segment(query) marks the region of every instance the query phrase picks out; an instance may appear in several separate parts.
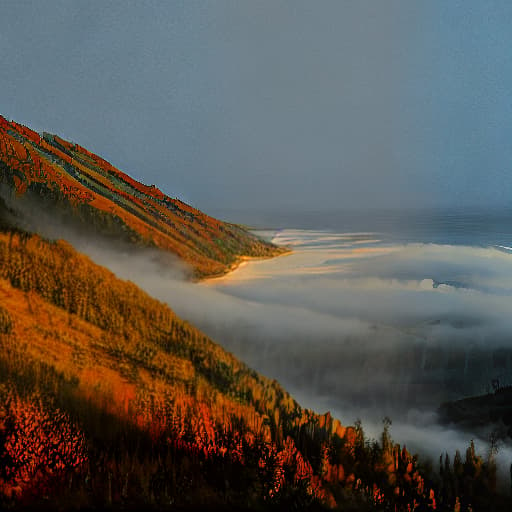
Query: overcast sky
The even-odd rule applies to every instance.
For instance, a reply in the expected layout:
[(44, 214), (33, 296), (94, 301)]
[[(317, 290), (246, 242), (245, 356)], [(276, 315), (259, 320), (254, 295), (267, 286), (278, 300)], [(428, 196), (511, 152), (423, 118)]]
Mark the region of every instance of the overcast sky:
[(369, 1), (164, 1), (160, 2), (44, 1), (1, 0), (0, 5), (0, 114), (39, 129), (56, 133), (90, 148), (133, 176), (210, 212), (222, 208), (274, 208), (307, 209), (361, 207), (508, 205), (512, 196), (512, 3), (508, 1), (381, 0)]

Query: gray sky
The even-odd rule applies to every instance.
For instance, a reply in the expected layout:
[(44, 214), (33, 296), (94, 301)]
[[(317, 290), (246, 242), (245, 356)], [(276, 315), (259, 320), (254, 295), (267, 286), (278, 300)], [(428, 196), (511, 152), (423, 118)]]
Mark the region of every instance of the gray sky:
[(140, 180), (156, 184), (171, 196), (178, 196), (208, 212), (221, 208), (280, 208), (305, 209), (363, 207), (509, 205), (512, 187), (512, 52), (512, 3), (508, 1), (309, 1), (164, 1), (160, 2), (46, 1), (3, 0), (0, 5), (0, 113), (38, 129), (57, 133), (91, 149)]

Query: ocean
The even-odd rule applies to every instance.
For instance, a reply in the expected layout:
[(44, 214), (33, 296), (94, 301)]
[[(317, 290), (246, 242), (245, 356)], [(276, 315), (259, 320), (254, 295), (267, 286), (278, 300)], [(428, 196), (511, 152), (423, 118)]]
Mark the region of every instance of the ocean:
[(475, 207), (471, 208), (374, 209), (360, 210), (335, 209), (322, 211), (298, 210), (270, 210), (266, 211), (223, 209), (218, 209), (213, 212), (217, 217), (259, 229), (264, 228), (319, 230), (330, 232), (376, 232), (385, 240), (400, 243), (410, 243), (415, 242), (462, 245), (485, 247), (492, 245), (512, 246), (512, 208), (489, 208)]

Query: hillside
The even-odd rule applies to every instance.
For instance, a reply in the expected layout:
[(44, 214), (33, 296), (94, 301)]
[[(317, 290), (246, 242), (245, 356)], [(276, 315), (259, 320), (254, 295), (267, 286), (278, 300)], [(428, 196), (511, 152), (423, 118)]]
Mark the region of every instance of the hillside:
[(454, 424), (471, 429), (478, 428), (485, 430), (488, 435), (492, 429), (498, 437), (507, 437), (512, 438), (512, 387), (509, 386), (497, 389), (494, 393), (471, 397), (455, 401), (443, 403), (439, 409), (439, 418), (442, 423), (447, 424)]
[(170, 198), (153, 185), (148, 186), (138, 182), (103, 159), (80, 146), (48, 133), (39, 134), (24, 126), (0, 116), (0, 192), (15, 211), (30, 212), (30, 228), (37, 231), (41, 212), (51, 215), (52, 220), (92, 234), (123, 240), (141, 247), (157, 247), (176, 255), (193, 269), (193, 274), (197, 277), (220, 275), (232, 268), (241, 256), (268, 257), (284, 251), (263, 241), (240, 226), (219, 221), (176, 199)]
[(327, 413), (322, 416), (301, 408), (279, 384), (257, 374), (175, 314), (168, 307), (79, 254), (66, 241), (50, 242), (35, 235), (4, 230), (0, 235), (0, 506), (60, 509), (143, 506), (163, 510), (188, 510), (208, 504), (208, 508), (258, 510), (324, 509), (363, 510), (384, 506), (403, 511), (414, 501), (430, 507), (434, 499), (433, 482), (419, 470), (416, 458), (390, 440), (387, 423), (380, 443), (366, 441), (361, 426), (344, 427)]

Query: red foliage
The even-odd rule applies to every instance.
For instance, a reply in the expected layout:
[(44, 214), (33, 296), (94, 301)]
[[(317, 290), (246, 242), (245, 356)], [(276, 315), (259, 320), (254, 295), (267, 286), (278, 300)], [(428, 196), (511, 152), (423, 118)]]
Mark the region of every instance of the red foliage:
[(0, 406), (0, 495), (7, 499), (24, 500), (46, 496), (55, 491), (57, 487), (71, 471), (77, 473), (85, 468), (87, 461), (86, 445), (83, 434), (70, 421), (66, 414), (54, 408), (51, 413), (46, 411), (40, 399), (36, 397), (26, 400), (11, 392), (4, 392)]

